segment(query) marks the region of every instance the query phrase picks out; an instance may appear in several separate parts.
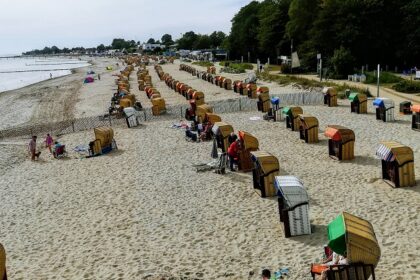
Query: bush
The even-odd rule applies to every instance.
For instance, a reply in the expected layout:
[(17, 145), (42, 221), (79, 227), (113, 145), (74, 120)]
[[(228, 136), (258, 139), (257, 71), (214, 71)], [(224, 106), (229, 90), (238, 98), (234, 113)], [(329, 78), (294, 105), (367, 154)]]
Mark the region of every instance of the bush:
[(208, 61), (198, 61), (191, 63), (194, 65), (198, 65), (204, 67), (209, 67), (214, 66), (214, 64)]
[(290, 74), (291, 72), (291, 66), (288, 64), (282, 64), (280, 67), (280, 72), (284, 74)]
[(333, 56), (330, 61), (333, 69), (332, 74), (333, 78), (339, 78), (339, 79), (347, 77), (348, 73), (352, 73), (353, 72), (354, 58), (350, 52), (350, 51), (344, 48), (345, 47), (340, 47), (340, 49), (335, 50)]
[[(397, 83), (403, 80), (402, 78), (395, 75), (389, 72), (381, 72), (380, 75), (380, 83), (382, 84), (386, 84)], [(377, 82), (377, 76), (372, 72), (366, 72), (365, 75), (366, 75), (366, 79), (365, 83), (368, 84), (376, 84)]]
[(392, 87), (394, 90), (405, 93), (420, 93), (420, 82), (415, 81), (403, 80), (399, 82)]
[(240, 71), (251, 70), (253, 70), (253, 65), (249, 63), (241, 63), (229, 61), (223, 61), (218, 64), (224, 67), (228, 65), (228, 67), (230, 67)]

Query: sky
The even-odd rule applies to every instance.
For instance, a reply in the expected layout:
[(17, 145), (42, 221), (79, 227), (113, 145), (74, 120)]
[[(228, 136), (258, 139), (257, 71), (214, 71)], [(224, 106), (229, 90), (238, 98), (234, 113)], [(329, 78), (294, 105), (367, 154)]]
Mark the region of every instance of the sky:
[(54, 45), (60, 48), (81, 46), (86, 47), (95, 47), (102, 43), (106, 45), (111, 44), (113, 38), (121, 38), (143, 42), (151, 38), (160, 40), (163, 34), (167, 33), (172, 35), (173, 39), (179, 38), (181, 34), (190, 31), (202, 34), (208, 34), (216, 30), (229, 33), (231, 25), (231, 18), (243, 7), (252, 0), (107, 0), (0, 0), (0, 54), (18, 54), (22, 52)]

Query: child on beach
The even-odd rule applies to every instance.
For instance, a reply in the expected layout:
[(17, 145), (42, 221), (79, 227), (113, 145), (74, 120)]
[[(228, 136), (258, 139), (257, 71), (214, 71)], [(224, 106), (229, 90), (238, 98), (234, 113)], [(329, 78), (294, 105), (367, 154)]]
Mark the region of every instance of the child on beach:
[(46, 149), (47, 148), (48, 148), (51, 154), (52, 152), (53, 139), (52, 136), (49, 134), (47, 134), (47, 136), (45, 140)]

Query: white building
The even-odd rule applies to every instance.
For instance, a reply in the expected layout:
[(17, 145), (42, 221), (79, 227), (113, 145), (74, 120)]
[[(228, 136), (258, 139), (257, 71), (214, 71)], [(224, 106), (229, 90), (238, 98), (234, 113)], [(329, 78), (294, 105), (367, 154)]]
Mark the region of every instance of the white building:
[(154, 44), (144, 43), (142, 45), (142, 49), (145, 51), (152, 51), (156, 49), (157, 48), (165, 49), (165, 45), (158, 44)]

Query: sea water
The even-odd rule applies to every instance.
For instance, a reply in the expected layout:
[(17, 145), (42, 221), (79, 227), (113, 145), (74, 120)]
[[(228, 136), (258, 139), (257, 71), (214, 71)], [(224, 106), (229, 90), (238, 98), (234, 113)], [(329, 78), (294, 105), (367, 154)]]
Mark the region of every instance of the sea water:
[(11, 56), (6, 58), (0, 58), (0, 92), (16, 89), (23, 87), (49, 79), (67, 75), (71, 74), (71, 69), (89, 66), (88, 62), (84, 60), (78, 59), (42, 57), (31, 58), (25, 57), (12, 58)]

